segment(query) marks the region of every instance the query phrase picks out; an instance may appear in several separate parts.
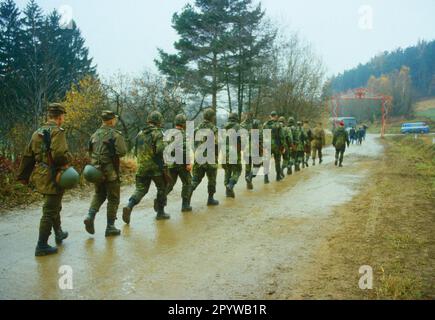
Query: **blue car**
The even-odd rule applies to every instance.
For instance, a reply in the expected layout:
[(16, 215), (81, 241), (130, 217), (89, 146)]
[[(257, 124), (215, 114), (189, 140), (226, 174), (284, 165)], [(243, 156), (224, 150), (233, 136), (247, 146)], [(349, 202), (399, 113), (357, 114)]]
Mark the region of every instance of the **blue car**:
[(426, 123), (422, 122), (417, 122), (415, 123), (405, 123), (402, 125), (401, 132), (402, 134), (419, 133), (423, 134), (427, 134), (430, 132), (430, 128), (429, 127)]

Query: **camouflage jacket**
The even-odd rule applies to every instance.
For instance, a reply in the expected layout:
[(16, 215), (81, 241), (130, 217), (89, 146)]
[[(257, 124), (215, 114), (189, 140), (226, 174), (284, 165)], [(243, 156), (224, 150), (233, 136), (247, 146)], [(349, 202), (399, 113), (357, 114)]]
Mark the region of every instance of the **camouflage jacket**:
[(313, 141), (313, 132), (312, 130), (308, 125), (304, 125), (303, 129), (305, 134), (306, 138), (305, 144), (311, 146), (311, 142)]
[(302, 127), (295, 127), (294, 131), (293, 132), (294, 143), (295, 147), (295, 151), (304, 151), (305, 149), (305, 144), (307, 141), (307, 137)]
[(263, 129), (267, 129), (271, 130), (271, 149), (272, 153), (275, 153), (280, 152), (281, 149), (286, 147), (286, 139), (284, 130), (280, 122), (272, 120), (268, 120), (263, 126)]
[(103, 125), (92, 135), (89, 144), (89, 154), (91, 158), (91, 164), (102, 171), (105, 177), (106, 181), (110, 182), (119, 179), (119, 159), (125, 156), (127, 152), (125, 140), (121, 133), (112, 127)]
[(312, 147), (315, 148), (321, 148), (325, 146), (326, 145), (326, 141), (325, 132), (321, 127), (316, 127), (315, 129), (314, 127), (313, 134)]
[[(238, 156), (237, 157), (237, 164), (241, 164), (241, 151), (242, 145), (241, 138), (238, 136), (236, 140), (236, 144), (234, 144), (234, 140), (229, 137), (226, 138), (226, 164), (230, 164), (231, 159), (229, 155), (233, 153)], [(224, 126), (225, 130), (234, 130), (237, 134), (240, 132), (241, 126), (239, 123), (230, 121)]]
[[(64, 129), (58, 127), (54, 121), (49, 121), (33, 133), (32, 137), (23, 155), (24, 158), (33, 158), (36, 164), (30, 178), (30, 180), (35, 187), (37, 191), (43, 194), (52, 195), (64, 192), (57, 185), (55, 181), (56, 176), (64, 168), (66, 168), (71, 160), (71, 155), (68, 148)], [(47, 132), (51, 142), (50, 147), (53, 163), (50, 164), (49, 155), (46, 144), (44, 142), (44, 132)], [(22, 163), (20, 167), (18, 175), (20, 176), (24, 168)]]
[(153, 125), (150, 125), (138, 133), (136, 139), (135, 152), (137, 156), (138, 165), (137, 176), (144, 177), (162, 176), (165, 168), (163, 155), (166, 145), (164, 138), (163, 131), (159, 128)]
[(335, 130), (333, 138), (333, 146), (337, 149), (345, 149), (347, 144), (348, 146), (350, 143), (348, 132), (346, 131), (344, 127), (340, 127)]
[[(182, 136), (183, 140), (181, 141), (176, 141), (175, 138), (172, 142), (175, 144), (174, 146), (178, 153), (181, 151), (183, 156), (183, 164), (177, 163), (178, 162), (172, 163), (168, 163), (168, 168), (173, 168), (184, 167), (188, 164), (189, 164), (191, 156), (191, 151), (189, 147), (187, 146), (186, 137), (186, 131), (180, 128), (176, 128), (173, 130), (176, 130), (180, 132)], [(171, 155), (174, 159), (177, 157), (175, 149)]]
[[(215, 153), (215, 164), (204, 164), (204, 166), (210, 166), (210, 165), (217, 168), (218, 166), (218, 156), (219, 158), (218, 149), (218, 129), (215, 125), (215, 124), (209, 121), (205, 120), (196, 128), (195, 133), (195, 137), (199, 130), (208, 129), (212, 131), (214, 135)], [(204, 137), (201, 141), (197, 142), (195, 142), (195, 152), (197, 152), (199, 146), (207, 141), (207, 137)], [(204, 157), (207, 157), (207, 152), (205, 151), (204, 153)]]

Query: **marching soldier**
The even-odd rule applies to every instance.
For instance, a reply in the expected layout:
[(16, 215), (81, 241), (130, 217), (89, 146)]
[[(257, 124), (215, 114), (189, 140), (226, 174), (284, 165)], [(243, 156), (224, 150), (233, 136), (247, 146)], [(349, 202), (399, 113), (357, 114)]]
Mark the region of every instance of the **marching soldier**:
[[(199, 185), (202, 181), (205, 175), (207, 175), (208, 181), (208, 197), (207, 206), (215, 206), (219, 205), (219, 201), (215, 200), (214, 196), (216, 192), (216, 182), (218, 167), (218, 130), (214, 123), (215, 123), (216, 115), (213, 109), (209, 108), (204, 111), (204, 119), (202, 123), (197, 127), (196, 131), (204, 129), (212, 130), (214, 136), (215, 156), (214, 163), (210, 163), (200, 164), (195, 162), (193, 166), (192, 189), (193, 191), (196, 190)], [(205, 137), (202, 143), (206, 141)]]
[[(241, 155), (241, 138), (237, 136), (236, 146), (230, 144), (232, 143), (229, 138), (227, 138), (226, 149), (226, 162), (223, 166), (225, 173), (224, 183), (226, 187), (226, 196), (229, 198), (235, 198), (234, 188), (238, 181), (242, 172)], [(231, 113), (228, 118), (228, 122), (225, 126), (225, 130), (234, 130), (235, 134), (238, 134), (241, 128), (239, 121), (238, 115), (235, 113)], [(230, 153), (236, 153), (237, 157), (237, 164), (230, 163), (231, 160)]]
[(302, 122), (298, 121), (294, 132), (295, 154), (295, 171), (300, 171), (300, 164), (305, 162), (305, 158), (304, 160), (305, 146), (305, 142), (307, 138), (304, 131), (302, 127)]
[(183, 140), (176, 148), (180, 148), (182, 150), (183, 158), (183, 163), (177, 163), (169, 164), (168, 166), (171, 179), (170, 183), (168, 184), (167, 193), (168, 194), (172, 191), (177, 181), (178, 177), (180, 177), (182, 184), (182, 190), (181, 194), (182, 200), (182, 212), (189, 212), (193, 210), (190, 204), (190, 195), (192, 191), (192, 178), (191, 171), (192, 167), (189, 160), (190, 158), (190, 150), (188, 150), (186, 143), (186, 120), (187, 122), (186, 115), (180, 114), (175, 117), (175, 129), (179, 131), (182, 134)]
[[(33, 134), (31, 140), (26, 149), (18, 173), (18, 179), (26, 184), (30, 181), (33, 183), (37, 191), (43, 195), (44, 199), (42, 211), (42, 217), (40, 221), (39, 236), (35, 252), (35, 256), (43, 256), (57, 253), (57, 248), (52, 247), (47, 243), (52, 229), (54, 230), (56, 244), (61, 244), (68, 236), (68, 232), (64, 232), (61, 227), (61, 218), (60, 214), (62, 207), (62, 200), (64, 193), (64, 188), (61, 187), (59, 181), (61, 175), (66, 170), (71, 159), (71, 154), (69, 152), (64, 130), (61, 126), (64, 122), (66, 112), (64, 106), (58, 103), (51, 103), (48, 109), (48, 121)], [(76, 178), (78, 180), (78, 174)]]
[(346, 144), (348, 148), (350, 144), (350, 142), (349, 135), (345, 129), (345, 125), (344, 121), (339, 122), (339, 127), (335, 130), (333, 138), (333, 146), (334, 146), (336, 150), (335, 161), (335, 166), (340, 165), (338, 166), (343, 167), (342, 163), (343, 163), (344, 154), (346, 149)]
[(138, 133), (136, 140), (136, 152), (138, 160), (138, 167), (136, 175), (136, 190), (129, 200), (128, 205), (123, 210), (123, 220), (126, 224), (130, 224), (130, 219), (133, 208), (138, 204), (148, 192), (152, 181), (157, 189), (157, 196), (154, 202), (154, 209), (157, 213), (156, 220), (163, 220), (170, 219), (169, 215), (165, 213), (164, 209), (167, 204), (167, 187), (170, 182), (170, 178), (164, 163), (164, 158), (163, 156), (166, 145), (161, 127), (164, 118), (160, 112), (155, 111), (150, 113), (147, 120), (148, 126)]
[(319, 160), (319, 164), (322, 164), (323, 160), (322, 148), (325, 147), (326, 143), (325, 131), (322, 127), (322, 123), (320, 121), (313, 131), (312, 152), (313, 166), (317, 165), (316, 164), (316, 157), (318, 154)]
[(295, 124), (295, 120), (292, 116), (288, 120), (288, 133), (290, 137), (291, 135), (291, 142), (289, 150), (289, 155), (288, 170), (287, 172), (290, 176), (293, 172), (292, 167), (296, 165), (296, 148), (297, 142), (295, 136), (296, 138), (296, 132), (295, 134), (296, 129)]
[[(274, 158), (275, 162), (276, 180), (280, 182), (283, 178), (281, 164), (281, 157), (285, 149), (285, 138), (284, 131), (281, 124), (278, 121), (278, 116), (277, 112), (273, 111), (270, 116), (270, 120), (264, 124), (264, 129), (271, 129), (271, 152)], [(265, 180), (266, 184), (269, 181), (268, 174), (265, 174)]]
[(288, 127), (288, 123), (284, 117), (280, 117), (279, 121), (282, 125), (284, 131), (285, 141), (284, 140), (285, 150), (283, 155), (282, 172), (283, 176), (284, 174), (284, 170), (287, 169), (287, 175), (291, 175), (292, 174), (291, 163), (291, 151), (293, 143), (293, 135), (290, 127)]
[(115, 227), (115, 222), (117, 218), (117, 213), (120, 201), (120, 159), (126, 155), (127, 151), (125, 140), (121, 133), (115, 129), (117, 121), (117, 117), (113, 111), (103, 111), (101, 117), (102, 121), (102, 125), (91, 137), (89, 144), (89, 153), (91, 160), (91, 165), (85, 168), (84, 174), (88, 181), (93, 182), (95, 186), (95, 192), (87, 216), (84, 220), (85, 228), (88, 233), (93, 235), (95, 233), (94, 222), (96, 215), (105, 201), (108, 200), (107, 211), (107, 225), (105, 233), (106, 237), (120, 235), (121, 231)]
[(305, 120), (304, 122), (304, 126), (303, 127), (306, 138), (305, 145), (305, 157), (303, 161), (304, 161), (304, 167), (309, 167), (309, 158), (310, 160), (312, 150), (311, 145), (313, 138), (313, 134), (311, 129), (309, 125), (309, 121)]
[(242, 123), (240, 127), (248, 131), (250, 137), (244, 153), (250, 155), (247, 157), (248, 161), (245, 165), (245, 178), (247, 185), (247, 189), (249, 190), (253, 190), (253, 164), (251, 152), (251, 132), (253, 128), (254, 121), (252, 113), (249, 112), (245, 114), (245, 119)]

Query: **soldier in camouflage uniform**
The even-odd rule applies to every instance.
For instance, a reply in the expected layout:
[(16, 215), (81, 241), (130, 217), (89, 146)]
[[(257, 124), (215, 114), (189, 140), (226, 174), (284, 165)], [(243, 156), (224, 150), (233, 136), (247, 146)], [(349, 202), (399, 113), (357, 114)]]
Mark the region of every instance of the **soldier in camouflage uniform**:
[(309, 125), (309, 121), (305, 120), (304, 122), (304, 126), (303, 127), (306, 138), (307, 138), (305, 142), (305, 151), (304, 149), (305, 154), (304, 163), (304, 167), (309, 167), (309, 160), (311, 156), (311, 145), (313, 138), (313, 134), (311, 129)]
[[(196, 162), (193, 166), (192, 189), (193, 191), (196, 190), (199, 185), (202, 181), (205, 175), (207, 175), (208, 181), (208, 197), (207, 206), (215, 206), (220, 205), (218, 201), (214, 199), (214, 195), (216, 192), (216, 182), (218, 167), (218, 128), (214, 125), (216, 117), (215, 111), (211, 108), (209, 108), (204, 111), (203, 121), (196, 129), (196, 131), (200, 130), (207, 129), (212, 131), (214, 135), (215, 155), (215, 160), (213, 164), (208, 163), (200, 164)], [(197, 146), (206, 141), (206, 137), (202, 142), (195, 144)]]
[(344, 154), (346, 149), (346, 144), (348, 148), (350, 144), (350, 141), (348, 133), (345, 129), (345, 125), (344, 121), (340, 121), (339, 128), (336, 129), (333, 136), (333, 145), (336, 149), (335, 162), (335, 166), (340, 165), (338, 166), (343, 167), (342, 163), (343, 163)]
[(119, 159), (125, 156), (127, 152), (127, 148), (124, 138), (121, 133), (115, 129), (117, 121), (117, 117), (113, 111), (103, 111), (101, 117), (103, 124), (91, 137), (89, 144), (89, 153), (91, 160), (91, 165), (102, 172), (103, 176), (102, 180), (95, 184), (95, 191), (88, 214), (84, 221), (86, 231), (91, 234), (95, 234), (94, 222), (96, 215), (103, 203), (107, 200), (107, 227), (105, 233), (106, 237), (120, 235), (120, 230), (115, 227), (115, 222), (117, 218), (117, 213), (120, 201), (120, 184)]
[(163, 156), (166, 145), (161, 127), (163, 121), (163, 117), (160, 112), (152, 111), (148, 117), (147, 121), (148, 125), (137, 135), (135, 148), (138, 161), (138, 167), (136, 175), (136, 188), (135, 192), (129, 200), (128, 204), (123, 210), (123, 220), (126, 224), (130, 224), (130, 219), (133, 208), (138, 204), (148, 192), (152, 181), (157, 189), (157, 196), (154, 202), (154, 209), (157, 214), (156, 219), (161, 220), (170, 219), (169, 215), (165, 213), (164, 209), (167, 204), (167, 187), (170, 179), (169, 179)]
[[(281, 165), (281, 157), (285, 150), (285, 140), (286, 142), (284, 130), (282, 126), (278, 120), (278, 116), (277, 112), (273, 111), (270, 116), (270, 120), (265, 123), (263, 129), (271, 129), (271, 152), (274, 158), (275, 162), (276, 180), (280, 181), (284, 178), (283, 175)], [(268, 173), (265, 176), (265, 182), (267, 183), (269, 180)]]
[(290, 163), (291, 155), (291, 151), (293, 143), (293, 135), (290, 127), (288, 127), (288, 123), (284, 117), (280, 117), (279, 122), (282, 124), (284, 132), (285, 140), (284, 144), (285, 146), (285, 150), (283, 156), (282, 169), (282, 173), (284, 176), (284, 170), (287, 169), (287, 174), (290, 175), (292, 174), (292, 171)]
[(313, 166), (317, 165), (316, 164), (316, 157), (318, 154), (319, 160), (319, 164), (323, 163), (323, 159), (322, 148), (326, 145), (326, 141), (325, 132), (323, 128), (322, 129), (322, 124), (320, 121), (317, 126), (314, 128), (313, 133), (312, 148), (312, 152)]
[[(247, 159), (247, 163), (245, 165), (245, 178), (247, 185), (247, 189), (249, 190), (253, 190), (253, 182), (252, 184), (253, 178), (253, 164), (251, 154), (251, 138), (250, 138), (247, 145), (245, 151), (244, 149), (245, 158)], [(245, 114), (245, 119), (241, 124), (241, 128), (242, 128), (248, 131), (249, 135), (251, 135), (251, 131), (253, 128), (254, 121), (252, 113), (249, 112)]]
[[(236, 145), (232, 145), (231, 139), (227, 136), (226, 149), (226, 160), (223, 166), (225, 173), (224, 183), (226, 187), (226, 196), (229, 198), (235, 198), (234, 188), (238, 181), (240, 177), (242, 172), (241, 155), (241, 138), (237, 137)], [(240, 131), (241, 127), (239, 123), (239, 116), (235, 113), (230, 113), (227, 124), (225, 126), (225, 130), (233, 130), (237, 135)], [(230, 153), (235, 153), (237, 156), (237, 163), (233, 164), (231, 162)]]
[(296, 133), (295, 119), (291, 116), (288, 120), (288, 133), (290, 137), (291, 135), (291, 141), (289, 155), (288, 170), (287, 172), (289, 176), (293, 173), (292, 168), (292, 167), (296, 165), (296, 154), (297, 156), (296, 149), (296, 142), (295, 137)]
[(295, 171), (300, 171), (300, 167), (301, 163), (304, 163), (305, 147), (305, 143), (307, 139), (307, 138), (304, 131), (302, 127), (302, 122), (298, 120), (297, 124), (297, 128), (296, 126), (293, 137), (294, 138), (295, 150)]
[(183, 141), (175, 147), (182, 150), (183, 158), (183, 163), (173, 163), (168, 165), (171, 180), (167, 188), (167, 195), (173, 190), (179, 176), (182, 182), (182, 190), (181, 194), (182, 200), (182, 212), (189, 212), (193, 210), (190, 204), (190, 195), (192, 191), (192, 178), (191, 171), (192, 167), (190, 163), (190, 150), (188, 150), (186, 143), (186, 122), (187, 120), (185, 115), (180, 114), (175, 117), (175, 129), (179, 131), (182, 135)]
[(57, 183), (59, 176), (68, 166), (68, 163), (72, 160), (69, 152), (64, 129), (60, 127), (64, 123), (64, 119), (66, 112), (62, 104), (54, 103), (48, 107), (48, 121), (33, 134), (30, 142), (25, 150), (18, 174), (18, 179), (27, 185), (30, 180), (35, 187), (37, 191), (43, 195), (44, 199), (42, 211), (43, 211), (39, 229), (39, 238), (35, 252), (35, 256), (43, 256), (57, 253), (57, 248), (48, 245), (48, 241), (52, 228), (55, 234), (55, 240), (57, 244), (61, 244), (63, 240), (68, 237), (68, 233), (62, 231), (60, 214), (62, 207), (62, 200), (64, 192)]

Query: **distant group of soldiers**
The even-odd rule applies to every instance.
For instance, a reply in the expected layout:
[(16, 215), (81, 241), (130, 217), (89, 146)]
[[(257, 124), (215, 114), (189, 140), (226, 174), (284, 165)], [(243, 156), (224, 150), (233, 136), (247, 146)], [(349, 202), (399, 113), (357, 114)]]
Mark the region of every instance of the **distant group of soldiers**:
[(349, 132), (349, 136), (351, 144), (357, 144), (362, 145), (362, 144), (365, 139), (366, 135), (366, 131), (367, 127), (366, 126), (362, 126), (357, 129), (358, 128), (354, 127), (350, 128)]
[[(191, 153), (186, 141), (186, 116), (182, 114), (175, 116), (175, 127), (182, 135), (183, 163), (166, 164), (164, 160), (164, 151), (168, 144), (164, 138), (163, 115), (156, 111), (149, 113), (146, 127), (137, 134), (134, 148), (138, 166), (136, 174), (136, 189), (122, 211), (122, 218), (126, 225), (130, 223), (133, 210), (149, 191), (152, 182), (156, 186), (157, 194), (153, 204), (157, 220), (171, 219), (165, 211), (168, 195), (173, 189), (178, 179), (182, 182), (182, 212), (192, 212), (191, 201), (192, 195), (206, 175), (208, 182), (207, 206), (216, 206), (220, 203), (215, 199), (218, 168), (218, 131), (215, 111), (210, 108), (203, 111), (203, 120), (195, 130), (208, 129), (214, 133), (215, 163), (199, 163), (190, 161)], [(66, 114), (63, 104), (50, 104), (48, 111), (48, 121), (34, 133), (24, 155), (17, 178), (26, 184), (31, 180), (38, 191), (44, 195), (43, 209), (35, 255), (42, 256), (57, 253), (57, 248), (49, 245), (48, 240), (53, 229), (56, 243), (60, 244), (68, 237), (68, 233), (62, 230), (60, 215), (65, 185), (74, 185), (71, 181), (77, 178), (74, 172), (67, 174), (71, 157), (62, 125)], [(263, 162), (258, 163), (250, 156), (245, 165), (245, 179), (248, 190), (254, 189), (253, 180), (259, 173), (260, 167), (264, 167), (264, 183), (270, 183), (269, 176), (270, 158), (274, 158), (277, 182), (285, 178), (285, 174), (290, 175), (308, 166), (311, 157), (313, 166), (318, 158), (320, 165), (323, 160), (322, 150), (326, 143), (324, 130), (320, 121), (315, 128), (310, 128), (308, 121), (297, 121), (292, 117), (287, 120), (278, 116), (277, 112), (272, 112), (268, 121), (264, 124), (250, 113), (245, 113), (242, 123), (237, 114), (231, 113), (224, 128), (237, 132), (243, 129), (249, 132), (257, 129), (261, 134), (266, 129), (271, 129), (270, 154), (266, 155), (263, 149), (263, 135), (259, 134), (260, 156)], [(120, 159), (126, 155), (128, 150), (123, 135), (115, 129), (117, 122), (117, 115), (111, 111), (104, 111), (101, 116), (102, 125), (91, 137), (89, 144), (90, 163), (83, 172), (86, 179), (95, 184), (95, 190), (89, 210), (84, 220), (85, 230), (91, 234), (95, 233), (94, 221), (103, 203), (107, 200), (107, 224), (105, 237), (120, 235), (121, 231), (115, 226), (120, 199), (120, 174), (119, 165)], [(222, 166), (225, 171), (224, 181), (227, 198), (235, 198), (234, 189), (243, 172), (241, 141), (237, 140), (237, 163), (226, 162)], [(336, 164), (342, 164), (343, 146), (342, 139), (339, 134), (334, 136), (334, 144), (338, 151)], [(349, 145), (348, 135), (344, 134), (344, 144)]]

